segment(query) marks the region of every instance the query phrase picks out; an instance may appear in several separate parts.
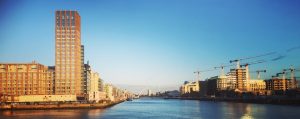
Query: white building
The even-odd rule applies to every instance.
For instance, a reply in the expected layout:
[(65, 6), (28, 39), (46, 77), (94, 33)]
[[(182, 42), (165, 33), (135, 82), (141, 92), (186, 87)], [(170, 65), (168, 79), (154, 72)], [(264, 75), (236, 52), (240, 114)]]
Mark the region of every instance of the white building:
[(191, 82), (187, 82), (187, 81), (184, 83), (185, 84), (180, 87), (180, 91), (181, 95), (184, 94), (194, 92), (199, 92), (200, 90), (200, 88), (199, 81)]
[(113, 95), (113, 86), (110, 84), (105, 84), (105, 90), (104, 88), (106, 95), (106, 99), (113, 101), (115, 100), (115, 99)]
[(152, 96), (152, 92), (149, 88), (148, 90), (148, 94), (146, 95), (151, 96)]
[(104, 100), (106, 97), (102, 94), (106, 92), (101, 91), (101, 88), (103, 87), (99, 87), (103, 84), (100, 84), (104, 82), (100, 79), (99, 73), (95, 72), (92, 72), (91, 75), (91, 77), (89, 81), (88, 94), (88, 100), (90, 101), (92, 101), (99, 102), (97, 101)]

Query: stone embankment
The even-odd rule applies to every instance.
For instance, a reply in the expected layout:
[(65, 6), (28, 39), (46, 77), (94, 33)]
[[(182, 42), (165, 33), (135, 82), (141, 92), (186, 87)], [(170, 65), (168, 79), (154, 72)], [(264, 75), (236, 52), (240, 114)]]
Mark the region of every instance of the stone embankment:
[(101, 109), (113, 106), (114, 105), (124, 102), (126, 100), (118, 100), (120, 101), (116, 101), (105, 103), (83, 103), (70, 103), (52, 104), (20, 104), (14, 103), (7, 105), (0, 105), (0, 110), (28, 110), (33, 109), (31, 110), (46, 109)]
[(222, 98), (218, 97), (214, 98), (204, 97), (198, 98), (200, 97), (176, 97), (174, 98), (164, 98), (167, 99), (175, 99), (188, 100), (192, 100), (209, 101), (213, 101), (218, 102), (222, 101), (223, 102), (230, 102), (245, 103), (249, 103), (266, 104), (270, 104), (285, 105), (289, 105), (300, 106), (300, 98), (249, 98), (251, 99), (243, 98)]

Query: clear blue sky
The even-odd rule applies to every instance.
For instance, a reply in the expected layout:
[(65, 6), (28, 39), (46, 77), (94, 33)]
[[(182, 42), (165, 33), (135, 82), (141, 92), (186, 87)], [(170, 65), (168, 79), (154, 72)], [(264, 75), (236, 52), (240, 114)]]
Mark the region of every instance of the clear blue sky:
[[(223, 64), (228, 64), (230, 59), (252, 56), (274, 51), (279, 53), (266, 57), (269, 60), (280, 55), (287, 56), (281, 60), (274, 61), (251, 66), (249, 70), (267, 69), (268, 73), (262, 77), (268, 78), (278, 72), (283, 68), (288, 68), (292, 63), (296, 67), (300, 67), (300, 21), (300, 2), (296, 0), (285, 1), (281, 0), (253, 0), (249, 1), (233, 0), (226, 1), (202, 0), (107, 0), (88, 1), (60, 0), (23, 0), (25, 1), (13, 0), (5, 1), (1, 0), (0, 5), (0, 62), (28, 62), (35, 60), (46, 65), (54, 65), (54, 45), (55, 41), (54, 36), (54, 10), (78, 10), (81, 16), (82, 34), (82, 42), (85, 46), (85, 60), (89, 60), (94, 70), (100, 73), (102, 78), (107, 82), (120, 85), (138, 85), (141, 87), (148, 87), (164, 89), (176, 89), (186, 80), (192, 80), (196, 77), (193, 73), (196, 69), (203, 70), (208, 69)], [(207, 78), (211, 76), (218, 75), (220, 71), (213, 71), (211, 72), (203, 73), (202, 78)], [(295, 48), (290, 52), (285, 51), (291, 48)]]

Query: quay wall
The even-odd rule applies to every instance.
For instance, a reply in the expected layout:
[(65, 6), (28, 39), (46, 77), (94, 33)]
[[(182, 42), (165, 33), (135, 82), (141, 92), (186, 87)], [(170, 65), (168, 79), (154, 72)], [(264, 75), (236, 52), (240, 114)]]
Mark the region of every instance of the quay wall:
[(102, 109), (100, 108), (105, 108), (121, 103), (125, 101), (126, 100), (118, 100), (120, 101), (116, 101), (107, 103), (102, 103), (84, 104), (79, 104), (81, 103), (75, 104), (70, 103), (72, 104), (16, 104), (4, 105), (0, 105), (0, 110), (29, 110), (48, 109), (85, 109), (85, 108), (89, 109), (97, 108)]
[(195, 100), (206, 101), (223, 102), (229, 102), (244, 103), (248, 103), (265, 104), (270, 104), (283, 105), (287, 105), (300, 106), (300, 98), (259, 98), (255, 99), (255, 98), (250, 99), (236, 98), (215, 98), (203, 97), (199, 98), (193, 97), (178, 97), (174, 98), (164, 98), (167, 99), (173, 99), (190, 100)]

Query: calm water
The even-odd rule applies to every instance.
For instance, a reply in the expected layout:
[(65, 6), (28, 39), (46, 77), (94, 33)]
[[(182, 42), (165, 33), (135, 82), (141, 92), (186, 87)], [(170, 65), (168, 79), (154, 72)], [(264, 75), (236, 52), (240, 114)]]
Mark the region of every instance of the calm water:
[(269, 105), (255, 104), (234, 103), (224, 102), (192, 101), (194, 100), (167, 100), (156, 98), (142, 98), (129, 102), (125, 102), (112, 107), (107, 109), (92, 109), (58, 110), (37, 110), (15, 111), (0, 111), (0, 119), (7, 118), (27, 119), (38, 118), (61, 118), (68, 119), (70, 118), (75, 119), (79, 118), (112, 119), (122, 119), (126, 118), (141, 119), (147, 118), (156, 119), (180, 118), (191, 119), (191, 118), (198, 119), (207, 119), (230, 118), (228, 119), (242, 118), (247, 119), (256, 118), (283, 119), (287, 119), (300, 118), (300, 107), (290, 106)]

